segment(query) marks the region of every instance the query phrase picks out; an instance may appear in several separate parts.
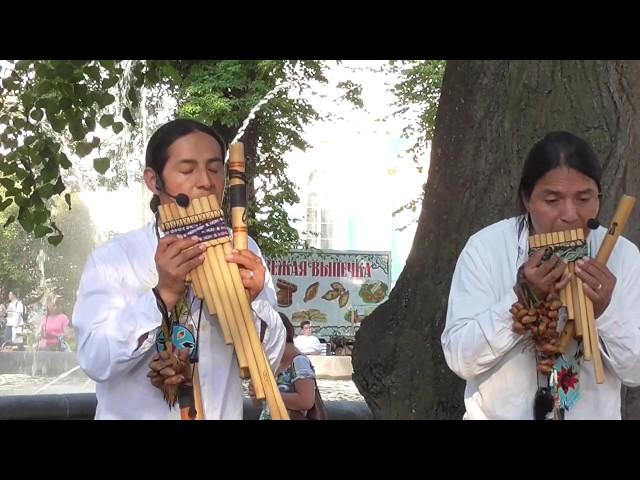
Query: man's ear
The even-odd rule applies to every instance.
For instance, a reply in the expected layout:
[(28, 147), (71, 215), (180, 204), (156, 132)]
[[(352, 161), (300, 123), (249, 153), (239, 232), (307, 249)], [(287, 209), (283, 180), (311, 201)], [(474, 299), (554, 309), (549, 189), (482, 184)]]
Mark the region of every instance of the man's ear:
[(157, 186), (158, 175), (151, 167), (146, 167), (143, 173), (143, 177), (145, 184), (149, 190), (156, 195), (160, 195)]

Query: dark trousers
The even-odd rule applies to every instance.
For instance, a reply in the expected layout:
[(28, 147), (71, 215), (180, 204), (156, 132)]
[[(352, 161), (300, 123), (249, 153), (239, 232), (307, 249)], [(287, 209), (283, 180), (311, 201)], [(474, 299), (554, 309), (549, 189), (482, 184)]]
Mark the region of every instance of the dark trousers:
[(12, 338), (12, 326), (6, 326), (5, 329), (4, 333), (4, 337), (2, 341), (2, 343), (9, 342), (11, 342)]

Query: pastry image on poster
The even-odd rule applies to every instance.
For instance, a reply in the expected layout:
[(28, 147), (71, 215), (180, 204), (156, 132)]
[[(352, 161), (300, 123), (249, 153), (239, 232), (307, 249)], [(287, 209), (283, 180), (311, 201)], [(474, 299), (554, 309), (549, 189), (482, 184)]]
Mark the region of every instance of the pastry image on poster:
[(308, 310), (304, 310), (296, 311), (292, 316), (291, 321), (297, 323), (306, 320), (318, 323), (327, 323), (327, 315), (319, 310), (317, 309), (310, 309)]
[(278, 288), (277, 293), (276, 293), (278, 306), (285, 308), (291, 306), (293, 299), (293, 295), (298, 289), (297, 285), (283, 279), (279, 278), (276, 283), (276, 287)]
[(304, 300), (305, 303), (310, 301), (314, 299), (316, 296), (318, 292), (319, 288), (319, 282), (315, 282), (308, 287), (305, 293)]
[(365, 303), (378, 303), (382, 301), (385, 297), (388, 290), (388, 286), (385, 282), (379, 281), (366, 281), (362, 286), (359, 291), (359, 295)]

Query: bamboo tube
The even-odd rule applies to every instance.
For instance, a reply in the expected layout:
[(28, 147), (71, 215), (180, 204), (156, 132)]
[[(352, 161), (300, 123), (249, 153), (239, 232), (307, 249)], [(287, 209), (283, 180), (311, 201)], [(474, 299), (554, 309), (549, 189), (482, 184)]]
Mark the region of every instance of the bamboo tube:
[[(588, 318), (587, 301), (589, 301), (588, 297), (585, 296), (583, 284), (582, 280), (576, 275), (575, 277), (576, 289), (578, 293), (578, 303), (583, 335), (583, 340), (584, 356), (585, 360), (590, 361), (592, 360), (592, 332), (589, 327)], [(572, 240), (584, 240), (584, 234), (582, 229), (572, 231)]]
[[(231, 204), (232, 219), (233, 239), (234, 247), (239, 250), (246, 250), (248, 247), (248, 228), (245, 221), (246, 209), (246, 185), (243, 179), (231, 176), (230, 180)], [(235, 143), (230, 145), (229, 150), (229, 169), (245, 174), (245, 168), (244, 147), (242, 143)]]
[[(246, 298), (242, 293), (244, 289), (237, 264), (226, 262), (224, 255), (230, 253), (231, 248), (228, 242), (215, 252), (220, 266), (227, 265), (231, 286), (225, 284), (230, 295), (235, 294), (235, 301), (240, 313), (234, 317), (239, 320), (244, 337), (243, 341), (247, 342), (249, 347), (254, 354), (258, 371), (251, 375), (256, 393), (256, 398), (261, 398), (257, 389), (262, 385), (273, 419), (286, 413), (286, 409), (278, 415), (278, 410), (282, 410), (277, 405), (281, 400), (281, 396), (275, 385), (275, 380), (265, 356), (257, 334), (255, 323)], [(203, 201), (209, 201), (209, 208), (215, 210), (218, 205), (215, 197), (211, 196)]]
[[(202, 294), (202, 296), (198, 298), (204, 299), (208, 310), (210, 315), (215, 315), (216, 311), (211, 292), (210, 288), (205, 288), (207, 285), (207, 279), (205, 273), (205, 262), (195, 268), (191, 274), (198, 280)], [(194, 211), (193, 201), (190, 201), (189, 205), (184, 210), (188, 216), (192, 216), (196, 214), (195, 209)]]
[[(585, 360), (592, 360), (591, 346), (587, 317), (587, 313), (582, 281), (575, 273), (575, 262), (571, 262), (572, 274), (572, 283), (574, 307), (576, 318), (576, 325), (577, 329), (582, 335), (584, 354)], [(578, 230), (571, 230), (570, 235), (572, 241), (572, 245), (576, 245), (579, 238)], [(579, 234), (583, 235), (581, 229)]]
[[(168, 222), (174, 220), (187, 216), (183, 213), (184, 209), (173, 203), (169, 203), (160, 207), (158, 211), (164, 210), (164, 213)], [(193, 271), (188, 274), (188, 276), (193, 285), (196, 296), (201, 299), (205, 298), (203, 289), (200, 281), (200, 277)]]
[[(230, 345), (233, 343), (228, 319), (231, 313), (225, 311), (220, 297), (219, 290), (215, 286), (215, 277), (213, 271), (212, 259), (210, 249), (211, 251), (212, 246), (208, 245), (203, 266), (203, 272), (206, 279), (204, 283), (211, 295), (214, 306), (215, 306), (214, 311), (219, 313), (217, 316), (223, 336), (225, 344)], [(193, 199), (191, 202), (193, 209), (196, 214), (200, 214), (204, 211), (201, 204), (200, 199)]]
[(205, 420), (205, 412), (203, 403), (202, 399), (201, 388), (199, 377), (199, 372), (198, 363), (195, 363), (193, 371), (193, 379), (194, 399), (196, 411), (196, 420)]
[[(636, 201), (635, 197), (623, 195), (617, 208), (610, 226), (596, 256), (596, 261), (606, 264), (620, 235), (622, 234), (635, 205)], [(593, 304), (589, 301), (587, 304), (588, 313), (589, 329), (593, 331), (593, 339), (592, 343), (593, 347), (594, 365), (596, 383), (601, 384), (605, 382), (606, 378), (600, 352), (598, 333), (595, 324), (595, 317), (593, 309)]]

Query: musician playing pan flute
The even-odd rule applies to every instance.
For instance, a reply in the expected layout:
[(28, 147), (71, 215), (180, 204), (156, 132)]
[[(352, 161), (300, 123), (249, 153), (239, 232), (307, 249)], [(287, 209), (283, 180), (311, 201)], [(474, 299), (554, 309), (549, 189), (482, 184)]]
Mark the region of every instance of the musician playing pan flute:
[[(634, 244), (620, 236), (606, 264), (593, 260), (608, 231), (603, 225), (591, 231), (587, 223), (599, 215), (601, 197), (601, 167), (594, 150), (583, 140), (567, 132), (552, 132), (534, 145), (525, 161), (518, 192), (522, 215), (490, 225), (470, 237), (458, 260), (452, 280), (445, 326), (441, 339), (447, 365), (460, 377), (466, 380), (464, 399), (467, 419), (521, 419), (544, 418), (585, 419), (619, 419), (621, 415), (620, 395), (621, 385), (636, 386), (640, 384), (640, 253)], [(585, 361), (582, 341), (573, 339), (564, 355), (553, 351), (548, 357), (539, 351), (533, 333), (523, 328), (522, 319), (514, 316), (514, 305), (524, 301), (521, 292), (526, 291), (542, 301), (556, 298), (571, 279), (571, 273), (564, 261), (555, 254), (547, 258), (543, 248), (530, 254), (529, 235), (566, 231), (583, 228), (588, 254), (575, 263), (575, 275), (582, 281), (584, 295), (592, 301), (600, 353), (606, 376), (606, 382), (596, 384), (593, 361)], [(552, 405), (539, 417), (533, 408), (553, 388)]]
[[(180, 419), (180, 411), (167, 405), (164, 389), (167, 385), (185, 386), (191, 382), (191, 361), (196, 351), (199, 372), (200, 404), (206, 419), (241, 419), (243, 405), (240, 372), (232, 345), (225, 344), (216, 316), (209, 313), (185, 282), (188, 273), (204, 262), (204, 250), (199, 238), (180, 238), (175, 235), (163, 235), (155, 221), (146, 226), (118, 237), (98, 247), (89, 258), (82, 277), (74, 313), (74, 327), (77, 335), (79, 363), (88, 376), (96, 381), (97, 419)], [(211, 128), (193, 120), (177, 119), (162, 126), (151, 136), (147, 147), (144, 181), (153, 194), (152, 209), (157, 210), (159, 204), (168, 204), (185, 195), (194, 200), (214, 194), (221, 205), (225, 182), (224, 163), (226, 147), (221, 137)], [(225, 260), (239, 265), (243, 287), (248, 290), (257, 330), (263, 321), (265, 325), (263, 347), (270, 366), (274, 369), (279, 365), (285, 347), (285, 330), (275, 309), (276, 297), (272, 280), (256, 243), (249, 237), (248, 250), (234, 251)], [(167, 316), (185, 326), (185, 345), (170, 355), (163, 347), (162, 322)]]

